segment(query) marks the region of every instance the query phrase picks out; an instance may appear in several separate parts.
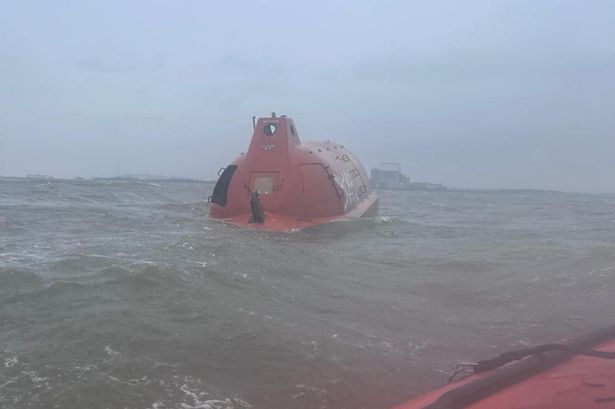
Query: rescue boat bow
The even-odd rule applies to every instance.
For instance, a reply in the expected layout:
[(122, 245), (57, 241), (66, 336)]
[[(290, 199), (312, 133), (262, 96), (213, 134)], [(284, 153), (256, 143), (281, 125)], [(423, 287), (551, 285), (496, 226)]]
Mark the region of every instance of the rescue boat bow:
[(572, 340), (564, 344), (545, 344), (519, 351), (511, 351), (492, 359), (473, 364), (475, 374), (420, 396), (397, 407), (395, 409), (589, 409), (615, 409), (615, 325), (613, 325)]
[(210, 199), (210, 217), (236, 225), (272, 231), (291, 231), (328, 222), (366, 216), (376, 216), (378, 211), (378, 198), (371, 188), (369, 178), (363, 166), (357, 158), (343, 146), (329, 141), (319, 142), (301, 142), (292, 119), (284, 115), (277, 117), (273, 112), (271, 117), (261, 118), (254, 122), (254, 132), (247, 153), (243, 153), (221, 172)]

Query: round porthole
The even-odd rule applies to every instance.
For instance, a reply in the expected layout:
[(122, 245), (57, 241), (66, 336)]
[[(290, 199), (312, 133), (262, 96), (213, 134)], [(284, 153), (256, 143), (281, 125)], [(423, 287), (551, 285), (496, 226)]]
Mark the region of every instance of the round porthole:
[(265, 125), (264, 129), (264, 133), (269, 136), (272, 136), (276, 131), (276, 125), (272, 123), (268, 123), (270, 124)]

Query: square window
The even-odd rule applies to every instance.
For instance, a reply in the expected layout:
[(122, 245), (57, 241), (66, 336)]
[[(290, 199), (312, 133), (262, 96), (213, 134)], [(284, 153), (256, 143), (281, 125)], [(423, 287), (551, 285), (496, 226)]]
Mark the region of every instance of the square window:
[(273, 192), (274, 178), (271, 176), (259, 176), (254, 179), (253, 187), (252, 191), (257, 191), (261, 194), (269, 194)]

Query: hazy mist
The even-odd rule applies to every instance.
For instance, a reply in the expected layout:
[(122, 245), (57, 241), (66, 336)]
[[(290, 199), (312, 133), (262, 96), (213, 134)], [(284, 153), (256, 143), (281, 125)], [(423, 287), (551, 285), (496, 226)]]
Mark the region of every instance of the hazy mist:
[(331, 139), (350, 147), (368, 168), (382, 161), (399, 161), (410, 179), (463, 187), (533, 188), (615, 193), (615, 1), (484, 1), (392, 1), (304, 2), (274, 1), (218, 2), (192, 1), (91, 1), (3, 2), (0, 14), (0, 175), (50, 174), (57, 176), (114, 176), (119, 161), (121, 173), (146, 173), (207, 178), (246, 148), (252, 131), (251, 115), (264, 116), (273, 111), (293, 116), (302, 139)]

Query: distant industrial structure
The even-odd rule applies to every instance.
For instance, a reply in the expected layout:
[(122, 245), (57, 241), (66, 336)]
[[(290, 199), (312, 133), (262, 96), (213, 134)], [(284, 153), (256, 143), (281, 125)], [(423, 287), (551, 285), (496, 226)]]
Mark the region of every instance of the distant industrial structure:
[(374, 187), (380, 189), (386, 189), (403, 190), (408, 189), (410, 183), (410, 179), (402, 173), (402, 169), (400, 163), (390, 162), (386, 162), (384, 163), (380, 163), (377, 168), (373, 168), (370, 175), (373, 188)]
[(411, 182), (410, 178), (402, 173), (402, 168), (400, 164), (395, 162), (385, 162), (379, 164), (378, 167), (371, 169), (370, 175), (372, 186), (377, 189), (388, 190), (435, 190), (440, 191), (451, 190), (444, 185), (422, 182)]

